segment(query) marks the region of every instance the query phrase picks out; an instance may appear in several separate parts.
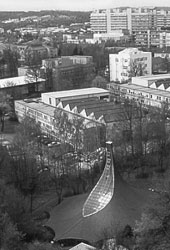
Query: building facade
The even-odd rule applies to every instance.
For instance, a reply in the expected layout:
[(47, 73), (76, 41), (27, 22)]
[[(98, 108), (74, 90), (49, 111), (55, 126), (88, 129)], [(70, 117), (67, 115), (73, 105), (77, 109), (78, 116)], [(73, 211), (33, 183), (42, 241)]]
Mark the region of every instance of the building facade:
[(164, 104), (169, 104), (170, 102), (170, 74), (163, 74), (159, 75), (155, 75), (136, 77), (132, 78), (132, 82), (129, 84), (124, 84), (120, 85), (120, 94), (122, 98), (125, 98), (135, 100), (135, 101), (147, 106), (152, 106), (161, 107), (163, 103)]
[(144, 52), (140, 51), (136, 48), (128, 48), (116, 54), (110, 54), (109, 56), (110, 76), (110, 81), (114, 81), (122, 83), (128, 81), (130, 77), (131, 73), (131, 71), (136, 70), (136, 69), (132, 67), (137, 67), (137, 65), (138, 65), (142, 67), (142, 72), (136, 72), (136, 75), (141, 74), (145, 75), (149, 74), (150, 75), (151, 74), (152, 66), (152, 57), (151, 52)]
[(109, 33), (115, 30), (122, 29), (127, 29), (129, 30), (131, 34), (136, 32), (140, 30), (140, 31), (161, 29), (162, 27), (166, 27), (170, 26), (170, 8), (166, 7), (143, 7), (137, 8), (123, 7), (119, 7), (121, 8), (104, 9), (100, 10), (96, 10), (91, 13), (90, 19), (91, 27), (93, 32), (102, 33)]
[(110, 97), (109, 91), (103, 89), (97, 88), (86, 88), (86, 89), (67, 91), (50, 92), (41, 94), (41, 98), (29, 99), (15, 101), (15, 111), (17, 116), (20, 121), (27, 115), (35, 119), (37, 123), (39, 123), (43, 131), (49, 134), (55, 134), (54, 123), (53, 125), (54, 117), (54, 113), (56, 109), (64, 110), (68, 113), (70, 117), (77, 114), (85, 119), (85, 123), (92, 124), (103, 124), (103, 119), (101, 122), (101, 116), (96, 118), (92, 111), (87, 114), (83, 109), (79, 115), (76, 108), (71, 109), (68, 105), (65, 109), (63, 109), (62, 102), (66, 101), (71, 102), (77, 100), (80, 102), (80, 100), (92, 98), (96, 98), (100, 100), (107, 98), (109, 101), (109, 95)]
[(34, 94), (35, 95), (40, 95), (40, 93), (45, 91), (45, 80), (41, 78), (38, 78), (36, 82), (36, 80), (32, 78), (32, 79), (25, 76), (18, 76), (20, 77), (16, 77), (10, 78), (0, 79), (0, 92), (4, 94), (8, 94), (14, 98), (14, 99), (18, 99), (25, 98), (30, 95)]
[(74, 56), (64, 56), (56, 58), (53, 58), (42, 60), (42, 69), (45, 72), (50, 69), (52, 72), (52, 83), (51, 90), (55, 91), (67, 89), (68, 85), (64, 87), (62, 84), (64, 82), (68, 82), (72, 84), (72, 88), (76, 88), (79, 87), (78, 85), (89, 78), (91, 74), (94, 74), (95, 69), (92, 56), (80, 56), (76, 55)]

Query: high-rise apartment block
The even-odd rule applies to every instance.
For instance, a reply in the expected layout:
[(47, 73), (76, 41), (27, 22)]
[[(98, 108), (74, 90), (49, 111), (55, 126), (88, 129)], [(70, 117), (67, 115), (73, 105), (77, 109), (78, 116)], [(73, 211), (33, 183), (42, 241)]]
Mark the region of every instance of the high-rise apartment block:
[(144, 7), (136, 8), (124, 7), (120, 7), (118, 8), (96, 10), (91, 13), (90, 20), (92, 31), (96, 33), (109, 33), (115, 30), (125, 29), (129, 30), (130, 33), (133, 34), (140, 31), (155, 30), (159, 30), (163, 27), (167, 27), (170, 26), (170, 8), (166, 7)]
[(128, 81), (131, 76), (133, 70), (136, 76), (137, 75), (150, 75), (152, 71), (152, 57), (151, 52), (145, 52), (141, 51), (136, 48), (127, 48), (117, 54), (110, 54), (109, 56), (110, 76), (110, 81), (114, 81), (122, 83)]

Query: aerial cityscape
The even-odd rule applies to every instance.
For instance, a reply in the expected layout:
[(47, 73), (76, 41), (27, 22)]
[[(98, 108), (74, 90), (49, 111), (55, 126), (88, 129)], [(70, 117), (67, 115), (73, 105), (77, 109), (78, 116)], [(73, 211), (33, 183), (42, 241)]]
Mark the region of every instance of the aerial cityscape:
[(20, 1), (9, 0), (1, 3), (0, 20), (0, 249), (5, 250), (115, 250), (163, 250), (170, 249), (170, 80), (170, 5), (168, 0), (135, 2), (131, 0), (127, 3), (123, 0), (118, 2), (90, 0), (83, 2), (76, 0), (59, 2), (40, 0)]

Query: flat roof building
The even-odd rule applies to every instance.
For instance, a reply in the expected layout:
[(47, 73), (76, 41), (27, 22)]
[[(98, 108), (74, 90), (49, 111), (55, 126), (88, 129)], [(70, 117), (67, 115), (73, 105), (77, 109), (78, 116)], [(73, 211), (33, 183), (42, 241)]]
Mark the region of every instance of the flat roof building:
[(99, 97), (97, 98), (102, 99), (107, 98), (109, 101), (109, 98), (110, 94), (108, 90), (103, 89), (99, 88), (86, 88), (82, 89), (79, 89), (62, 91), (50, 92), (46, 93), (42, 93), (41, 98), (42, 96), (42, 102), (53, 106), (57, 106), (57, 104), (61, 101), (71, 100), (73, 99), (82, 98)]
[[(15, 86), (26, 85), (30, 83), (34, 83), (35, 81), (36, 80), (32, 77), (22, 76), (17, 76), (19, 77), (14, 77), (10, 78), (0, 79), (0, 88), (13, 87)], [(37, 82), (41, 82), (46, 80), (45, 79), (39, 78), (38, 77)]]
[(143, 86), (148, 87), (149, 87), (154, 83), (159, 82), (157, 81), (162, 82), (162, 84), (166, 81), (167, 83), (167, 80), (170, 84), (170, 74), (159, 74), (157, 75), (151, 75), (136, 77), (132, 77), (132, 84), (139, 85), (145, 87)]
[(11, 95), (14, 99), (20, 99), (25, 98), (30, 95), (34, 94), (38, 94), (38, 96), (39, 96), (41, 92), (45, 91), (45, 79), (41, 78), (35, 79), (34, 77), (30, 76), (31, 77), (24, 76), (20, 76), (18, 77), (14, 77), (10, 78), (0, 79), (0, 92), (2, 93)]
[(120, 92), (121, 96), (125, 98), (132, 99), (138, 102), (148, 106), (154, 106), (161, 107), (163, 103), (169, 104), (170, 102), (170, 74), (163, 74), (159, 75), (153, 75), (137, 77), (132, 78), (132, 82), (128, 84), (124, 84), (120, 85)]

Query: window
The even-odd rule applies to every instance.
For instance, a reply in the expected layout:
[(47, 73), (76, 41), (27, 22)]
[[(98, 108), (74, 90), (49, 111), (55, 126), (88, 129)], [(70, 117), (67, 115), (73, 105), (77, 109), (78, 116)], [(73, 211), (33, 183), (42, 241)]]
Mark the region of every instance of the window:
[(49, 98), (49, 103), (51, 106), (51, 98)]

